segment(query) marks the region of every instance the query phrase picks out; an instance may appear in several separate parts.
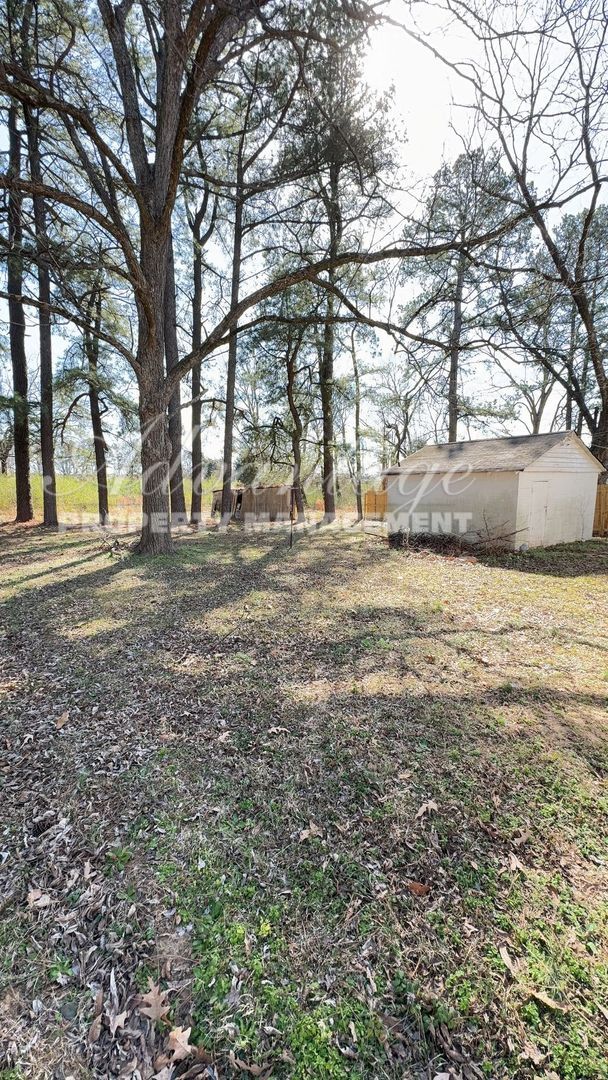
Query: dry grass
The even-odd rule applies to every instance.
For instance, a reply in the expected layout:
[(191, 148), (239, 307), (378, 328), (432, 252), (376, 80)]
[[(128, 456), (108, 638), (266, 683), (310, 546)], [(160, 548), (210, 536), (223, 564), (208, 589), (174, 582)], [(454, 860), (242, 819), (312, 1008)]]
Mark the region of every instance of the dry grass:
[[(10, 528), (0, 531), (2, 569), (0, 661), (3, 897), (0, 1077), (123, 1075), (267, 1075), (297, 1078), (548, 1077), (595, 1080), (608, 1076), (604, 1049), (608, 1033), (606, 792), (607, 542), (483, 562), (389, 550), (382, 539), (352, 530), (301, 536), (290, 553), (284, 532), (183, 535), (173, 559), (148, 561), (106, 551), (91, 535)], [(169, 1052), (168, 1032), (172, 1026), (191, 1027), (190, 1042), (205, 1050), (178, 1065)], [(140, 1010), (149, 977), (163, 990), (171, 1013), (154, 1025)]]

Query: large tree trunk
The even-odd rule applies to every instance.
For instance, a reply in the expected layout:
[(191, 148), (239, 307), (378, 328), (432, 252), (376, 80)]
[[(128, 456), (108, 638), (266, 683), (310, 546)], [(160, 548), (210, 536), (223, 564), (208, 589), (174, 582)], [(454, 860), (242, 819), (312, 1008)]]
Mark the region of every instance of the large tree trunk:
[(604, 404), (600, 411), (593, 434), (590, 448), (592, 452), (604, 466), (608, 470), (608, 404)]
[[(168, 429), (171, 446), (170, 457), (170, 501), (172, 521), (174, 524), (185, 523), (187, 519), (183, 481), (182, 446), (181, 392), (179, 382), (170, 399), (168, 413)], [(177, 337), (177, 328), (174, 257), (172, 237), (170, 236), (167, 259), (167, 272), (164, 301), (164, 332), (166, 369), (168, 374), (179, 361), (179, 353)]]
[(572, 390), (572, 376), (574, 369), (574, 365), (576, 350), (576, 309), (572, 306), (570, 325), (570, 332), (568, 356), (568, 375), (566, 395), (565, 425), (567, 430), (571, 430), (573, 426), (573, 404), (574, 400)]
[[(329, 290), (327, 297), (323, 342), (320, 360), (320, 391), (322, 411), (322, 451), (323, 465), (322, 488), (324, 507), (324, 523), (330, 523), (335, 520), (336, 512), (335, 437), (334, 432), (333, 397), (335, 331), (334, 327), (335, 307), (335, 295)], [(339, 184), (340, 166), (333, 163), (330, 167), (329, 184), (329, 191), (324, 197), (329, 233), (329, 256), (332, 260), (337, 256), (342, 232), (342, 224), (339, 197)], [(335, 270), (331, 266), (328, 272), (328, 282), (331, 288), (335, 282)]]
[[(168, 553), (172, 550), (169, 487), (170, 445), (166, 407), (161, 388), (161, 379), (154, 380), (146, 375), (140, 381), (140, 404), (139, 411), (141, 442), (142, 488), (142, 534), (136, 551), (142, 554), (159, 554)], [(158, 349), (158, 356), (162, 373), (162, 350)]]
[[(201, 365), (199, 361), (192, 369), (192, 399), (191, 414), (192, 436), (192, 483), (190, 520), (192, 525), (198, 525), (202, 520), (202, 443), (201, 420), (202, 415), (201, 396)], [(202, 256), (198, 236), (194, 239), (192, 322), (192, 350), (195, 351), (201, 347), (202, 292)]]
[[(45, 526), (56, 527), (58, 523), (54, 453), (53, 406), (53, 381), (52, 348), (50, 313), (50, 284), (48, 267), (42, 260), (47, 257), (39, 254), (39, 266), (38, 273), (40, 306), (39, 313), (40, 357), (40, 390), (41, 394), (40, 417), (41, 456), (43, 476), (43, 522)], [(46, 244), (44, 224), (46, 216), (43, 201), (35, 198), (34, 203), (35, 216), (40, 217), (42, 242)], [(39, 204), (38, 215), (35, 205)]]
[[(16, 521), (21, 522), (28, 521), (33, 518), (30, 478), (29, 425), (28, 400), (28, 379), (25, 346), (25, 318), (21, 299), (23, 282), (22, 249), (21, 197), (15, 189), (10, 189), (8, 200), (8, 221), (9, 243), (7, 262), (7, 275), (10, 348), (13, 380), (14, 412), (13, 424), (16, 492)], [(19, 177), (21, 169), (21, 152), (17, 108), (12, 104), (8, 111), (9, 151), (9, 176)]]
[(450, 363), (448, 389), (448, 441), (454, 443), (457, 439), (458, 411), (458, 384), (463, 317), (462, 312), (463, 293), (466, 264), (466, 255), (461, 251), (458, 258), (454, 297), (453, 319), (449, 350)]
[(105, 440), (102, 423), (98, 384), (99, 331), (101, 326), (101, 290), (97, 290), (94, 300), (95, 318), (94, 326), (96, 331), (93, 336), (85, 332), (85, 351), (88, 363), (89, 398), (96, 467), (99, 522), (103, 527), (109, 524), (109, 507)]
[[(223, 474), (221, 520), (221, 525), (227, 525), (230, 521), (232, 509), (232, 468), (234, 428), (236, 373), (238, 354), (238, 337), (236, 325), (231, 330), (229, 340), (227, 372), (223, 459)], [(243, 178), (239, 165), (237, 174), (231, 289), (231, 308), (237, 307), (239, 297), (242, 251), (243, 211)]]
[[(335, 299), (333, 293), (328, 293), (320, 367), (320, 389), (322, 413), (322, 461), (323, 465), (322, 486), (324, 509), (324, 522), (329, 523), (335, 521), (336, 511), (336, 485), (333, 407), (334, 349), (334, 319)], [(330, 280), (333, 281), (333, 275), (330, 271)]]
[(351, 335), (351, 352), (353, 367), (355, 395), (355, 489), (357, 512), (357, 520), (361, 521), (363, 517), (362, 470), (362, 444), (360, 414), (361, 408), (360, 374), (355, 344), (354, 330)]
[(145, 276), (150, 303), (147, 309), (139, 308), (137, 361), (138, 369), (142, 480), (142, 532), (136, 551), (141, 554), (167, 554), (172, 550), (169, 478), (171, 445), (169, 438), (164, 366), (164, 298), (168, 237), (161, 230), (141, 229), (141, 265)]
[(297, 523), (305, 522), (304, 498), (302, 486), (301, 463), (302, 459), (301, 446), (303, 431), (303, 426), (295, 395), (296, 368), (295, 367), (299, 351), (299, 343), (293, 349), (288, 345), (287, 358), (287, 396), (293, 427), (291, 435), (293, 462), (293, 480), (294, 498), (297, 514)]
[[(43, 525), (55, 528), (58, 523), (54, 453), (52, 337), (50, 311), (51, 298), (48, 243), (46, 224), (46, 206), (43, 198), (34, 195), (33, 205), (37, 255), (37, 268), (39, 299), (40, 387), (40, 435), (43, 482)], [(39, 117), (34, 110), (26, 106), (24, 112), (27, 135), (31, 178), (36, 183), (42, 184), (42, 172), (40, 156)]]

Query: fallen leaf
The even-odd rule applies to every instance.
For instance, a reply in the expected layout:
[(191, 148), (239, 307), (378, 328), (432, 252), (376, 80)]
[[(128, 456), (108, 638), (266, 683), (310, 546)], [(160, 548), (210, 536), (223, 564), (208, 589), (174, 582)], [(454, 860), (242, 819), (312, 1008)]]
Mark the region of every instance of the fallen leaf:
[(61, 716), (56, 719), (55, 723), (57, 729), (63, 728), (69, 719), (69, 711), (67, 710), (61, 714)]
[(167, 1049), (173, 1052), (173, 1062), (184, 1060), (191, 1054), (195, 1052), (196, 1047), (188, 1042), (192, 1027), (185, 1028), (178, 1027), (171, 1030), (168, 1037)]
[(128, 1013), (125, 1011), (117, 1015), (113, 1015), (108, 1018), (110, 1031), (110, 1032), (113, 1037), (119, 1028), (124, 1028), (125, 1023)]
[(149, 991), (142, 997), (142, 1004), (138, 1005), (138, 1009), (142, 1014), (148, 1016), (152, 1021), (163, 1020), (169, 1010), (169, 1006), (166, 1002), (166, 991), (161, 990), (159, 986), (153, 982), (152, 978), (148, 978)]
[(565, 1013), (569, 1011), (569, 1006), (562, 1005), (544, 993), (539, 991), (531, 991), (530, 996), (548, 1008), (560, 1012)]
[(42, 893), (41, 889), (32, 889), (28, 892), (27, 899), (27, 903), (30, 908), (42, 909), (49, 906), (52, 903), (51, 898), (48, 894)]
[(509, 855), (509, 869), (513, 872), (522, 871), (520, 872), (525, 872), (525, 867), (516, 855), (512, 851)]
[(524, 845), (530, 837), (532, 833), (532, 831), (529, 827), (525, 829), (520, 829), (520, 835), (513, 838), (512, 842), (516, 847), (520, 847)]
[(515, 975), (515, 968), (514, 964), (505, 945), (499, 947), (499, 953), (503, 962), (505, 966), (514, 977)]
[(415, 816), (417, 820), (425, 816), (425, 814), (433, 812), (438, 810), (438, 804), (433, 800), (426, 800), (420, 807)]
[(156, 1056), (153, 1062), (153, 1066), (158, 1074), (164, 1069), (171, 1064), (171, 1056), (165, 1052), (161, 1052), (160, 1054)]
[(420, 897), (427, 895), (430, 890), (430, 886), (416, 881), (406, 882), (406, 887), (412, 895)]
[(535, 1066), (540, 1064), (549, 1056), (545, 1053), (542, 1053), (534, 1044), (526, 1040), (523, 1045), (523, 1049), (520, 1055), (520, 1061), (530, 1060)]
[(308, 828), (302, 830), (299, 835), (300, 842), (303, 842), (313, 837), (319, 837), (323, 836), (323, 829), (311, 820), (310, 819)]
[(236, 1057), (233, 1051), (230, 1051), (229, 1057), (232, 1068), (238, 1068), (242, 1071), (247, 1073), (255, 1077), (259, 1077), (265, 1072), (266, 1066), (261, 1066), (254, 1064), (248, 1065), (243, 1059)]
[(99, 1039), (101, 1032), (102, 1016), (98, 1014), (94, 1019), (89, 1028), (88, 1033), (88, 1040), (89, 1044), (93, 1044)]

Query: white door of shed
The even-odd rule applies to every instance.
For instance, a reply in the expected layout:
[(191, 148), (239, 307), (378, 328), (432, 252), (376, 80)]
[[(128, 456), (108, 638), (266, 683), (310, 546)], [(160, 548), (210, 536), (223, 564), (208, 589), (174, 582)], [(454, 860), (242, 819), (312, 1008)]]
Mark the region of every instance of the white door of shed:
[(529, 524), (528, 529), (528, 545), (542, 547), (545, 540), (549, 481), (534, 481), (531, 486)]

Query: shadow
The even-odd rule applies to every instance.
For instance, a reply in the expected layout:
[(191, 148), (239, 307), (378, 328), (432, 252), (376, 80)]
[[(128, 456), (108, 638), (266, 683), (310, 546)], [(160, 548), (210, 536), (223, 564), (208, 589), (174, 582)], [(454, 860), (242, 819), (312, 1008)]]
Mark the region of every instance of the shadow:
[(78, 566), (88, 563), (99, 557), (99, 551), (84, 555), (78, 559), (68, 562), (60, 561), (55, 565), (51, 566), (44, 570), (37, 573), (20, 576), (14, 584), (18, 585), (60, 572), (66, 571)]
[(583, 576), (608, 576), (608, 540), (598, 538), (589, 541), (559, 545), (547, 548), (536, 548), (524, 553), (513, 553), (505, 555), (477, 555), (478, 562), (488, 566), (528, 574), (548, 575), (561, 578), (569, 578)]
[[(370, 978), (401, 968), (429, 983), (449, 972), (488, 972), (490, 990), (499, 1001), (505, 974), (487, 961), (530, 898), (521, 893), (560, 883), (572, 918), (576, 873), (594, 873), (605, 828), (601, 780), (606, 774), (605, 695), (589, 684), (556, 689), (553, 668), (532, 667), (559, 647), (534, 624), (463, 628), (434, 606), (415, 570), (390, 603), (373, 591), (400, 560), (383, 543), (344, 540), (328, 531), (300, 537), (291, 552), (284, 534), (234, 532), (178, 537), (174, 556), (160, 559), (92, 552), (58, 566), (72, 573), (64, 582), (33, 574), (35, 585), (0, 605), (0, 618), (17, 631), (2, 642), (3, 660), (4, 814), (27, 857), (27, 876), (58, 897), (75, 893), (63, 876), (93, 860), (96, 881), (135, 882), (137, 914), (123, 920), (151, 929), (188, 900), (187, 934), (209, 925), (209, 897), (226, 910), (226, 925), (250, 925), (265, 965), (275, 948), (280, 975), (263, 966), (265, 985), (325, 984), (338, 1004), (350, 979), (359, 1002), (367, 999)], [(518, 684), (487, 670), (470, 641), (507, 643), (511, 633), (517, 637)], [(405, 1026), (411, 985), (400, 999), (388, 979), (373, 996), (392, 1023)], [(471, 567), (485, 588), (466, 597), (467, 575), (460, 575), (462, 609), (492, 607), (495, 576)], [(24, 829), (45, 826), (48, 815), (70, 830), (23, 848)], [(69, 949), (70, 922), (52, 916), (54, 950)], [(132, 975), (119, 947), (112, 954), (119, 986)], [(587, 1008), (596, 984), (579, 982), (575, 992)], [(447, 666), (462, 653), (478, 665), (473, 672)], [(470, 1027), (465, 1003), (457, 1036), (466, 1046)], [(537, 900), (529, 921), (538, 915), (545, 935), (551, 922)], [(231, 962), (234, 942), (220, 940), (216, 951)], [(137, 961), (141, 963), (143, 934), (131, 934)], [(412, 894), (411, 883), (428, 885), (428, 896)], [(407, 667), (400, 649), (419, 649)], [(508, 869), (515, 851), (526, 871)], [(426, 1062), (426, 1043), (411, 1050)], [(110, 843), (115, 862), (103, 868)], [(302, 997), (301, 1014), (315, 1006)], [(405, 1075), (402, 1060), (391, 1075)], [(224, 915), (212, 918), (221, 933)]]

